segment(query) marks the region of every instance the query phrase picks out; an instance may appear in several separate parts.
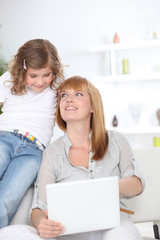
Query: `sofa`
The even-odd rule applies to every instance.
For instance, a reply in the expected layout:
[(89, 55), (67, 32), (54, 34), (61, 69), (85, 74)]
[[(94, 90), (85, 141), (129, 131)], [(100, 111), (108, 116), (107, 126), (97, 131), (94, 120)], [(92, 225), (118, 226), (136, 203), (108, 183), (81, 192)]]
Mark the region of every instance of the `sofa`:
[(10, 224), (10, 225), (17, 224), (24, 224), (31, 225), (29, 219), (29, 212), (32, 202), (34, 187), (35, 186), (31, 186), (28, 190), (20, 205), (16, 214)]
[[(144, 239), (148, 240), (155, 238), (153, 228), (153, 226), (158, 228), (160, 217), (160, 205), (159, 207), (160, 199), (160, 193), (159, 189), (160, 177), (159, 170), (160, 172), (160, 147), (155, 148), (134, 149), (135, 158), (146, 180), (146, 188), (143, 194), (139, 196), (126, 201), (129, 208), (135, 212), (135, 214), (133, 217), (133, 221), (136, 225), (140, 231)], [(30, 210), (33, 194), (33, 186), (31, 186), (27, 192), (19, 207), (19, 208), (15, 216), (10, 225), (19, 224), (23, 224), (30, 225), (29, 218), (29, 208)], [(158, 239), (156, 235), (157, 240)]]

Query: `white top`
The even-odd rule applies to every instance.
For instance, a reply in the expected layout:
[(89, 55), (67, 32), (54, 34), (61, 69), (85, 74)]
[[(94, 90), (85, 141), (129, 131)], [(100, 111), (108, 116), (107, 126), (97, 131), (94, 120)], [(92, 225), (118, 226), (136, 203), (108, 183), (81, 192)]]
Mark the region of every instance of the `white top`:
[[(69, 154), (69, 149), (72, 145), (68, 138), (66, 133), (61, 137), (47, 147), (43, 153), (42, 164), (38, 176), (37, 182), (35, 188), (34, 197), (32, 205), (32, 209), (39, 208), (43, 211), (47, 208), (46, 193), (46, 185), (49, 184), (65, 182), (98, 178), (104, 177), (117, 176), (121, 178), (129, 177), (134, 175), (141, 179), (143, 189), (144, 189), (145, 183), (143, 176), (140, 171), (133, 154), (132, 150), (128, 141), (122, 134), (116, 131), (108, 131), (109, 139), (109, 144), (106, 152), (104, 156), (101, 160), (92, 160), (93, 153), (91, 151), (89, 154), (89, 164), (88, 168), (83, 167), (79, 166), (75, 166), (70, 162), (68, 154)], [(120, 206), (123, 208), (127, 208), (124, 201), (124, 198), (131, 198), (129, 197), (120, 196)], [(127, 214), (121, 213), (122, 216)]]
[(39, 93), (32, 90), (26, 87), (27, 94), (19, 95), (13, 95), (10, 90), (11, 82), (5, 82), (11, 80), (11, 76), (9, 72), (7, 72), (0, 77), (0, 100), (3, 104), (2, 112), (3, 112), (0, 116), (0, 130), (12, 130), (17, 129), (26, 132), (28, 132), (38, 139), (40, 142), (46, 146), (49, 143), (53, 133), (53, 129), (55, 122), (55, 116), (57, 101), (57, 90), (52, 90), (49, 86), (43, 91)]

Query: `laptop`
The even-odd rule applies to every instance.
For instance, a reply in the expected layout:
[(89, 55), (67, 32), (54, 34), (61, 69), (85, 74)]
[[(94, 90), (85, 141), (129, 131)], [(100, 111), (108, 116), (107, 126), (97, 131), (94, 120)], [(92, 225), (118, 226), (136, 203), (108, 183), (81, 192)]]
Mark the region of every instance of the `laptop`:
[(50, 184), (46, 186), (47, 199), (48, 211), (48, 218), (55, 221), (62, 223), (66, 230), (62, 235), (74, 234), (79, 233), (106, 229), (118, 227), (120, 224), (120, 217), (119, 194), (118, 177), (107, 177), (103, 178), (99, 178), (87, 180)]

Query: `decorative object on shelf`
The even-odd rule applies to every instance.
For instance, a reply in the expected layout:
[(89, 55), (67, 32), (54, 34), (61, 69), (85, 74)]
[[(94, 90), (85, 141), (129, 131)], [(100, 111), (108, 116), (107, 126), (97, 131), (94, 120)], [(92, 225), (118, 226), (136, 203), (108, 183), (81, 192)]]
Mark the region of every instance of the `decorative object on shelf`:
[(157, 33), (155, 32), (153, 32), (153, 39), (157, 39)]
[(158, 111), (156, 113), (158, 120), (160, 126), (160, 108), (156, 110)]
[(153, 146), (156, 147), (160, 147), (160, 137), (154, 137), (153, 140)]
[(129, 60), (128, 59), (124, 59), (122, 60), (123, 66), (123, 74), (129, 74)]
[(115, 114), (112, 121), (112, 123), (113, 127), (117, 127), (118, 125), (118, 120)]
[(113, 41), (115, 43), (119, 43), (120, 41), (119, 37), (117, 33), (115, 33)]

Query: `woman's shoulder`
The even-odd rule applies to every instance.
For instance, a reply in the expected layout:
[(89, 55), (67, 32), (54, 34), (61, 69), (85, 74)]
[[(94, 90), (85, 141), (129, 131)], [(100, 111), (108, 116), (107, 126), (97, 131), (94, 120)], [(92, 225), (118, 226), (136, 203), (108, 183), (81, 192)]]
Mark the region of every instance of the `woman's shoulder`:
[(116, 130), (110, 130), (109, 132), (108, 130), (109, 140), (110, 145), (116, 145), (121, 149), (128, 149), (128, 151), (131, 151), (131, 146), (128, 139), (127, 138), (124, 134)]
[(60, 137), (51, 143), (49, 144), (51, 145), (47, 146), (46, 150), (50, 152), (59, 151), (61, 151), (64, 147), (64, 136), (62, 136)]
[(124, 134), (116, 130), (108, 130), (108, 134), (109, 138), (123, 138), (124, 136)]

